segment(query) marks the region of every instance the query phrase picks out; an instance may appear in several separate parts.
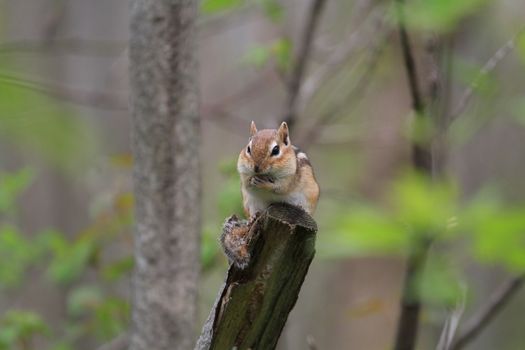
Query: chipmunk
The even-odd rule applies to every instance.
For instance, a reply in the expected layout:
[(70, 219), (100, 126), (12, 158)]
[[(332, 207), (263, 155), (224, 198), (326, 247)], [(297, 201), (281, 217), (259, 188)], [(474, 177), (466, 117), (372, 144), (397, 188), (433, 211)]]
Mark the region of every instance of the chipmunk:
[(258, 131), (253, 120), (250, 129), (250, 137), (247, 146), (242, 149), (238, 158), (237, 169), (240, 175), (244, 210), (248, 220), (240, 220), (234, 215), (227, 219), (224, 225), (220, 241), (228, 258), (239, 268), (247, 267), (250, 257), (248, 246), (250, 228), (260, 213), (273, 203), (282, 202), (297, 206), (305, 210), (308, 214), (313, 215), (319, 198), (319, 186), (317, 182), (310, 162), (306, 154), (291, 144), (287, 123), (283, 122), (278, 129), (266, 129)]

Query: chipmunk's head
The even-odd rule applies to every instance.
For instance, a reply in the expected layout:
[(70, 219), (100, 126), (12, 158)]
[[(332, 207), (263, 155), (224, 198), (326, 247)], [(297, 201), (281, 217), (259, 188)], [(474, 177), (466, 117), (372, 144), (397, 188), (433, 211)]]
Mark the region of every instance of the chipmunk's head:
[(240, 174), (248, 176), (270, 176), (277, 179), (295, 174), (297, 165), (295, 153), (290, 141), (289, 132), (286, 122), (283, 122), (277, 130), (273, 129), (266, 129), (258, 131), (254, 122), (252, 120), (250, 131), (250, 136), (248, 144), (244, 147), (239, 156), (238, 165), (238, 170)]

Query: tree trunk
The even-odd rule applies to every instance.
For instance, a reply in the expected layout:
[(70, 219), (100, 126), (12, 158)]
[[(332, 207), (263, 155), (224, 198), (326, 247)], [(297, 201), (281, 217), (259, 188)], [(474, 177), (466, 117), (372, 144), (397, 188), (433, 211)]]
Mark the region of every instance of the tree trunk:
[(132, 144), (134, 159), (135, 221), (135, 271), (133, 283), (132, 321), (133, 326), (129, 349), (136, 350), (192, 349), (196, 316), (197, 283), (199, 267), (200, 184), (199, 161), (199, 132), (197, 78), (195, 50), (196, 39), (195, 24), (198, 9), (196, 0), (131, 0), (130, 72), (131, 100), (133, 124)]
[(311, 217), (302, 210), (286, 204), (274, 204), (268, 208), (254, 224), (250, 231), (250, 249), (252, 258), (248, 267), (242, 271), (233, 265), (229, 269), (226, 281), (204, 326), (195, 350), (221, 350), (232, 349), (273, 350), (276, 345), (289, 313), (295, 304), (301, 287), (315, 252), (316, 224)]

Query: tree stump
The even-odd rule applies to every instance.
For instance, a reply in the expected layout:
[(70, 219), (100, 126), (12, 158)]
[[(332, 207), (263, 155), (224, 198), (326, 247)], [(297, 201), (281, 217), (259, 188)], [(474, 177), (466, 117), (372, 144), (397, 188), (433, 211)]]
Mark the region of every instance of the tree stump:
[(224, 284), (220, 291), (194, 350), (207, 350), (256, 349), (267, 350), (274, 349), (290, 312), (296, 303), (299, 292), (315, 253), (316, 223), (308, 214), (301, 209), (287, 204), (272, 204), (255, 222), (250, 231), (251, 239), (250, 243), (251, 261), (245, 269), (240, 269), (231, 264)]

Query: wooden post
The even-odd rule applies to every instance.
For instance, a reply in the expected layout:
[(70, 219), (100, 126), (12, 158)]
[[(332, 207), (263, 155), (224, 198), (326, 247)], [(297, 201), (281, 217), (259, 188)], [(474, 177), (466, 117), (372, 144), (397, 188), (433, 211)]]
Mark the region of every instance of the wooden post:
[(315, 253), (316, 223), (309, 215), (299, 208), (285, 204), (273, 204), (261, 215), (251, 228), (250, 234), (252, 238), (250, 245), (252, 259), (248, 267), (242, 270), (230, 265), (225, 282), (218, 295), (217, 299), (205, 324), (195, 350), (228, 349), (254, 349), (269, 350), (274, 349), (290, 312), (295, 304), (301, 287)]

